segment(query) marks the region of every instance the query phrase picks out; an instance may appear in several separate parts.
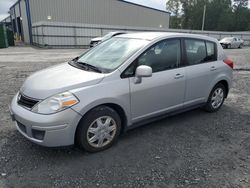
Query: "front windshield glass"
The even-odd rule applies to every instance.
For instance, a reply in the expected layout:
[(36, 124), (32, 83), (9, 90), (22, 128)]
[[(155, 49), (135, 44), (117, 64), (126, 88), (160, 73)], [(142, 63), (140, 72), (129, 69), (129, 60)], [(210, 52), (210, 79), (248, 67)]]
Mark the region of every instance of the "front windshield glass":
[(150, 42), (146, 40), (137, 39), (121, 38), (112, 38), (100, 44), (83, 55), (79, 58), (78, 62), (81, 63), (85, 63), (96, 67), (106, 73), (110, 72), (114, 70), (118, 67), (126, 60), (132, 55), (140, 49), (142, 48)]

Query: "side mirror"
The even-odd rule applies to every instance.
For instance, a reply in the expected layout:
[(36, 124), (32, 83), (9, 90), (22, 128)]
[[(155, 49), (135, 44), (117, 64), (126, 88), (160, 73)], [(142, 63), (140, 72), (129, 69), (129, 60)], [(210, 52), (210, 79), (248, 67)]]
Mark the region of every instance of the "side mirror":
[(137, 68), (135, 74), (135, 84), (138, 84), (142, 82), (142, 78), (145, 77), (152, 77), (152, 68), (150, 66), (142, 65), (138, 67)]

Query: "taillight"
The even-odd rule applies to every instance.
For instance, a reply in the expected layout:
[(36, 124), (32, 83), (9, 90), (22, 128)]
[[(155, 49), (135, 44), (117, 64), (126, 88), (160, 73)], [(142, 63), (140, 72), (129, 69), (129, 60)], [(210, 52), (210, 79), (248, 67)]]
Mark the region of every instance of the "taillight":
[(225, 64), (226, 64), (233, 69), (234, 68), (234, 64), (232, 60), (228, 59), (224, 59), (226, 60), (223, 60)]

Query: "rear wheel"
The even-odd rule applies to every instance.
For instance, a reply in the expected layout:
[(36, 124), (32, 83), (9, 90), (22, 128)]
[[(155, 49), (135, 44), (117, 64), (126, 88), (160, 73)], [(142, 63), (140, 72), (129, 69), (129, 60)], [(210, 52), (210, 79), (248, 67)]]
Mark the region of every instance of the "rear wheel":
[(231, 44), (228, 44), (227, 47), (229, 49), (231, 49)]
[(87, 151), (92, 152), (96, 152), (104, 150), (112, 146), (119, 136), (121, 128), (121, 121), (119, 116), (116, 111), (109, 107), (105, 106), (100, 106), (92, 110), (84, 116), (79, 125), (77, 129), (76, 138), (78, 145)]
[(211, 92), (209, 96), (209, 98), (204, 108), (206, 111), (211, 112), (215, 112), (219, 110), (223, 104), (226, 96), (226, 90), (224, 85), (220, 83), (216, 85)]
[(241, 49), (243, 45), (241, 43), (238, 48)]

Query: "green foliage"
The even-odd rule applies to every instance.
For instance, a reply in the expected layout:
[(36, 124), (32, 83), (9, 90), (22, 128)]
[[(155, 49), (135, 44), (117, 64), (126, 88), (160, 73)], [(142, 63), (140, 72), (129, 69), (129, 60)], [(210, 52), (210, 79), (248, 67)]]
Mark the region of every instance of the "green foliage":
[(205, 30), (212, 30), (217, 31), (215, 30), (226, 31), (245, 31), (250, 30), (250, 9), (248, 9), (248, 0), (236, 0), (232, 2), (231, 0), (168, 0), (166, 4), (167, 10), (171, 12), (170, 25), (171, 28), (176, 28), (189, 29), (200, 30), (202, 26), (202, 23), (204, 7), (206, 4)]

